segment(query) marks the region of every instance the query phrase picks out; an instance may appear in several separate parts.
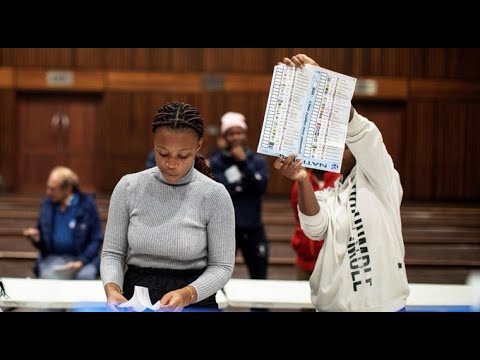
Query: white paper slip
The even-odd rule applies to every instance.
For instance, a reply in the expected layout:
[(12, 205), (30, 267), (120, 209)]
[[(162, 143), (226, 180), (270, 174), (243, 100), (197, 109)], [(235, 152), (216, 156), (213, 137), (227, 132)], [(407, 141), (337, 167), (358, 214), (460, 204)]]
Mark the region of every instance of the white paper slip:
[(233, 165), (229, 167), (229, 168), (225, 170), (224, 174), (226, 178), (229, 183), (234, 183), (240, 181), (242, 177), (242, 175), (237, 165)]
[(76, 270), (69, 268), (68, 267), (67, 269), (66, 264), (62, 265), (55, 265), (51, 268), (55, 271), (62, 272), (60, 271), (67, 272), (73, 272)]
[(149, 294), (148, 288), (141, 286), (134, 286), (134, 293), (131, 299), (126, 302), (119, 305), (117, 307), (126, 308), (131, 308), (137, 312), (142, 312), (148, 309), (156, 311), (160, 309), (160, 301), (158, 301), (152, 305)]
[(356, 82), (355, 78), (313, 65), (306, 65), (302, 68), (281, 64), (274, 67), (271, 85), (261, 134), (258, 145), (257, 152), (272, 156), (289, 156), (293, 153), (297, 154), (297, 159), (301, 159), (306, 167), (336, 172), (340, 171), (346, 136), (351, 104)]

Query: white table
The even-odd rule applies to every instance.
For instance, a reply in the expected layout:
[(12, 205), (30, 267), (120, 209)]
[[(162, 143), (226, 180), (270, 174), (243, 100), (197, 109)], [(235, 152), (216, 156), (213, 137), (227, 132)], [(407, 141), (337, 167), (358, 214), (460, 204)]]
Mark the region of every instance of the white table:
[[(243, 308), (273, 308), (292, 309), (313, 308), (310, 298), (310, 287), (308, 281), (282, 280), (261, 280), (239, 279), (231, 279), (224, 288), (228, 300), (229, 306)], [(429, 284), (410, 283), (410, 295), (407, 300), (407, 311), (409, 306), (413, 307), (452, 306), (470, 306), (474, 305), (474, 287), (467, 285)]]
[(407, 307), (410, 306), (474, 306), (474, 289), (471, 285), (455, 284), (426, 284), (416, 283), (414, 284), (410, 284), (410, 294), (407, 300)]
[[(20, 278), (2, 278), (8, 298), (0, 297), (0, 307), (5, 308), (9, 308), (13, 307), (24, 308), (55, 309), (96, 308), (105, 308), (106, 298), (101, 280), (56, 280), (42, 279)], [(221, 290), (216, 293), (216, 299), (220, 309), (222, 309), (228, 306), (227, 299)]]
[(309, 308), (313, 308), (310, 298), (310, 289), (308, 281), (282, 280), (263, 280), (241, 279), (230, 279), (224, 288), (225, 293), (230, 307), (265, 308), (298, 309)]

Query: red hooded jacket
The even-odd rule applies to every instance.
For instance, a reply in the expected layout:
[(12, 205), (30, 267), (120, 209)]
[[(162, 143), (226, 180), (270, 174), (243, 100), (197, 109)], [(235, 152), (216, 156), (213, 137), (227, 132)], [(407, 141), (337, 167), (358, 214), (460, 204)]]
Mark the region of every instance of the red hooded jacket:
[[(305, 235), (300, 227), (297, 207), (298, 203), (298, 183), (296, 180), (292, 186), (291, 195), (291, 203), (292, 209), (296, 223), (296, 227), (291, 239), (291, 245), (296, 252), (296, 265), (306, 271), (312, 272), (314, 268), (317, 257), (323, 245), (324, 240), (316, 241), (312, 240)], [(325, 172), (323, 178), (324, 184), (321, 189), (314, 175), (309, 170), (309, 178), (312, 184), (314, 191), (322, 190), (324, 188), (333, 187), (336, 179), (342, 175), (338, 173)]]

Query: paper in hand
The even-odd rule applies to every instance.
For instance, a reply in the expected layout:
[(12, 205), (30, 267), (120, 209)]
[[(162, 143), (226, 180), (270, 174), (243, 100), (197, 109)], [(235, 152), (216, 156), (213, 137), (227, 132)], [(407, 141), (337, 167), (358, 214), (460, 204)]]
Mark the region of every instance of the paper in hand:
[(73, 272), (76, 270), (65, 266), (67, 265), (65, 264), (62, 265), (57, 265), (53, 266), (53, 270), (59, 272)]
[(134, 293), (131, 299), (124, 303), (117, 306), (123, 308), (131, 308), (137, 312), (142, 312), (148, 309), (156, 311), (160, 309), (161, 305), (159, 300), (154, 304), (152, 304), (150, 299), (149, 292), (148, 288), (141, 286), (134, 286)]

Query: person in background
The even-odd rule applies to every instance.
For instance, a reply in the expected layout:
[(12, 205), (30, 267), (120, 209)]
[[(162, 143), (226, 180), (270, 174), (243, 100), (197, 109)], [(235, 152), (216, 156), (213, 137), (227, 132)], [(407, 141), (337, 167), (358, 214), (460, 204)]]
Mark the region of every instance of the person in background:
[(145, 165), (145, 168), (148, 169), (156, 166), (155, 157), (155, 155), (154, 150), (151, 150), (148, 155), (147, 158)]
[[(296, 180), (293, 184), (291, 191), (291, 205), (296, 224), (295, 229), (291, 237), (291, 245), (296, 253), (297, 280), (308, 280), (312, 274), (318, 255), (323, 244), (323, 240), (317, 241), (308, 238), (301, 228), (298, 213), (298, 183)], [(314, 191), (319, 191), (325, 188), (334, 187), (334, 182), (342, 174), (314, 169), (308, 169), (307, 172)]]
[(221, 117), (221, 134), (224, 140), (224, 147), (214, 152), (210, 158), (210, 164), (214, 178), (225, 186), (233, 201), (235, 209), (235, 226), (236, 248), (240, 249), (252, 279), (267, 279), (267, 275), (269, 248), (262, 217), (262, 199), (266, 191), (268, 180), (268, 168), (266, 160), (262, 155), (253, 152), (247, 145), (247, 127), (244, 115), (237, 112), (228, 112)]
[(95, 199), (92, 195), (81, 192), (79, 188), (79, 178), (69, 167), (59, 166), (52, 169), (48, 178), (46, 186), (46, 198), (42, 201), (37, 227), (25, 229), (23, 233), (40, 252), (35, 262), (34, 273), (38, 278), (47, 279), (64, 279), (93, 280), (97, 278), (99, 274), (100, 259), (99, 254), (103, 239), (103, 230)]
[(152, 125), (154, 154), (157, 166), (143, 171), (123, 176), (115, 187), (111, 197), (101, 261), (101, 276), (109, 305), (113, 309), (133, 296), (135, 286), (147, 287), (152, 305), (160, 301), (160, 311), (180, 311), (190, 309), (218, 310), (216, 294), (231, 278), (235, 262), (234, 213), (233, 204), (225, 187), (212, 179), (211, 171), (199, 153), (204, 139), (204, 124), (200, 111), (190, 104), (171, 102), (160, 107), (154, 117)]
[[(314, 192), (306, 170), (296, 158), (297, 154), (277, 158), (273, 166), (283, 175), (290, 179), (298, 182), (298, 213), (301, 227), (307, 236), (315, 240), (324, 239), (324, 244), (320, 252), (313, 272), (310, 278), (311, 300), (317, 311), (400, 311), (405, 309), (409, 289), (404, 259), (405, 255), (400, 213), (400, 209), (403, 193), (399, 175), (385, 146), (381, 133), (374, 123), (357, 113), (353, 106), (344, 110), (348, 120), (346, 142), (341, 165), (342, 178), (335, 183), (335, 187)], [(302, 67), (306, 64), (319, 66), (314, 60), (302, 53), (291, 58), (284, 58), (282, 62), (288, 66)]]

